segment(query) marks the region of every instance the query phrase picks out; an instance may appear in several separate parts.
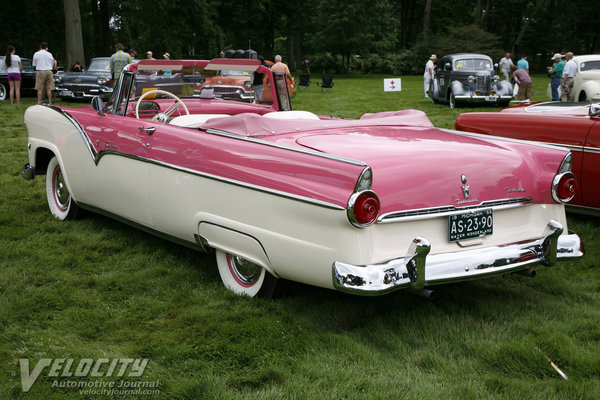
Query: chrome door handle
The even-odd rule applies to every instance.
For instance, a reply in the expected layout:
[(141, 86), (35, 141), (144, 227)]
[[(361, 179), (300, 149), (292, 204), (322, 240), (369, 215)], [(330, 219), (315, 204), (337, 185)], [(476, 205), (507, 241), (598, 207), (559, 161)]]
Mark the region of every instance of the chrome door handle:
[(156, 128), (154, 127), (145, 127), (141, 126), (137, 129), (145, 131), (148, 135), (152, 135), (155, 132)]

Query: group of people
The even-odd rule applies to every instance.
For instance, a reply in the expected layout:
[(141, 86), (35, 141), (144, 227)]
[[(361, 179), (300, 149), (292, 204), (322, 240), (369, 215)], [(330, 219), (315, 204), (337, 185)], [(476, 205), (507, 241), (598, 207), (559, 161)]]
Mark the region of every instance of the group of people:
[[(38, 104), (40, 104), (45, 93), (50, 104), (52, 97), (52, 90), (54, 90), (54, 82), (53, 71), (56, 70), (56, 61), (50, 52), (48, 52), (48, 46), (47, 42), (41, 42), (39, 50), (33, 55), (32, 64), (36, 71), (36, 75), (35, 88), (37, 92)], [(20, 92), (22, 73), (23, 71), (21, 58), (15, 54), (16, 50), (14, 46), (8, 45), (4, 61), (7, 69), (7, 78), (9, 85), (9, 96), (11, 105), (16, 100), (18, 105), (20, 102)]]
[[(127, 53), (124, 50), (124, 45), (118, 42), (115, 46), (115, 53), (111, 56), (110, 61), (110, 69), (112, 78), (115, 82), (119, 79), (121, 72), (125, 66), (131, 63), (137, 61), (134, 56), (138, 53), (133, 49), (129, 49)], [(146, 53), (146, 59), (154, 60), (153, 52), (149, 50)], [(170, 53), (166, 52), (163, 55), (163, 59), (170, 60)]]
[[(547, 68), (549, 77), (551, 78), (552, 101), (569, 101), (569, 93), (573, 86), (573, 79), (577, 71), (577, 66), (573, 59), (573, 52), (567, 52), (564, 56), (559, 53), (555, 53), (551, 59), (553, 65)], [(523, 55), (515, 65), (510, 57), (510, 53), (506, 53), (504, 57), (498, 63), (500, 73), (505, 81), (510, 81), (510, 76), (519, 88), (516, 94), (517, 100), (524, 100), (533, 98), (532, 82), (529, 72), (529, 63), (527, 59), (527, 55)], [(424, 86), (425, 96), (427, 99), (429, 89), (435, 75), (437, 56), (432, 54), (426, 64), (424, 75)]]
[[(569, 93), (573, 86), (573, 79), (577, 71), (577, 65), (573, 60), (574, 54), (568, 51), (566, 54), (554, 53), (551, 59), (554, 65), (547, 67), (548, 76), (552, 79), (550, 83), (552, 96), (553, 101), (561, 101), (565, 102), (569, 101)], [(500, 60), (499, 65), (499, 69), (505, 80), (509, 80), (509, 70), (518, 87), (517, 98), (519, 100), (531, 99), (534, 96), (531, 88), (532, 82), (529, 72), (529, 64), (527, 60), (527, 55), (523, 55), (521, 59), (514, 65), (510, 57), (510, 53), (506, 53), (505, 57)]]

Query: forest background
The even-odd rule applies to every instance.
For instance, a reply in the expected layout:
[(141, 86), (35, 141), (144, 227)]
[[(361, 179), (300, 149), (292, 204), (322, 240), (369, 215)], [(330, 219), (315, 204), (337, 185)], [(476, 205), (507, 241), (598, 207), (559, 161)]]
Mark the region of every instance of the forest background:
[(215, 58), (221, 50), (251, 48), (270, 60), (276, 54), (282, 54), (292, 71), (301, 68), (305, 56), (309, 58), (312, 71), (343, 73), (355, 72), (397, 74), (420, 74), (430, 54), (442, 55), (457, 52), (475, 52), (488, 54), (497, 62), (508, 50), (515, 61), (527, 53), (533, 73), (544, 71), (553, 53), (571, 51), (578, 55), (598, 52), (600, 48), (597, 31), (600, 11), (596, 0), (375, 0), (371, 1), (347, 0), (92, 0), (11, 0), (4, 3), (0, 43), (15, 45), (21, 57), (31, 58), (42, 40), (47, 41), (53, 54), (61, 66), (69, 66), (77, 59), (85, 65), (92, 57), (112, 55), (116, 42), (137, 50), (139, 57), (145, 57), (146, 51), (151, 50), (156, 57), (168, 51), (172, 58)]

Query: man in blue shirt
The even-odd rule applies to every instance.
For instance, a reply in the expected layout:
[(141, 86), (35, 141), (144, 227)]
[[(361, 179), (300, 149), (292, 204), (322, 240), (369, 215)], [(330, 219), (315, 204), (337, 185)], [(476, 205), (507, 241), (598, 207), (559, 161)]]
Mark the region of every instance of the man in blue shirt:
[(528, 75), (529, 73), (529, 64), (527, 60), (527, 56), (525, 53), (517, 63), (517, 69), (523, 69), (527, 70)]

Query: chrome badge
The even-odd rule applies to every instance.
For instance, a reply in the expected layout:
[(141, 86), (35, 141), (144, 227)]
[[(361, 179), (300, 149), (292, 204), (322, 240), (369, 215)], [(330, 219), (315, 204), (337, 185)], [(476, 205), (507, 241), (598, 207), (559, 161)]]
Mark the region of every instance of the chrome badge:
[(465, 199), (469, 198), (470, 194), (470, 187), (471, 186), (467, 185), (467, 179), (465, 175), (461, 175), (461, 181), (463, 184), (462, 189), (463, 195)]

